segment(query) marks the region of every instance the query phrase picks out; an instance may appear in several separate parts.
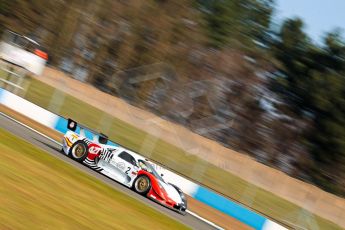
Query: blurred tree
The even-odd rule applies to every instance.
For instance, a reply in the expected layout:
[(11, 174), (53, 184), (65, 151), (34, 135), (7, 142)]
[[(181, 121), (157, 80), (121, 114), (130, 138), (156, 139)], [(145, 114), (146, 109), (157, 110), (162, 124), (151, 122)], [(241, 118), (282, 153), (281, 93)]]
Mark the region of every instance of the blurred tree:
[(206, 28), (209, 38), (210, 45), (217, 48), (223, 47), (231, 41), (238, 43), (239, 41), (243, 45), (252, 45), (253, 41), (257, 40), (261, 42), (265, 40), (266, 34), (270, 25), (271, 17), (273, 10), (273, 0), (215, 0), (209, 1), (201, 0), (197, 0), (199, 7), (203, 13), (206, 24)]
[(321, 53), (316, 60), (322, 66), (318, 68), (318, 72), (314, 72), (312, 80), (310, 83), (311, 105), (315, 119), (314, 120), (314, 126), (308, 134), (308, 138), (311, 144), (311, 151), (316, 160), (315, 166), (313, 172), (315, 182), (319, 184), (328, 190), (340, 194), (345, 195), (345, 189), (342, 185), (345, 174), (345, 92), (345, 61), (344, 57), (345, 53), (345, 46), (341, 39), (339, 32), (334, 32), (326, 35), (325, 40), (325, 46)]
[(0, 14), (5, 16), (9, 16), (11, 14), (11, 10), (13, 6), (16, 2), (15, 0), (14, 1), (2, 0), (0, 2)]
[(307, 36), (303, 31), (303, 22), (299, 19), (290, 19), (284, 22), (280, 34), (280, 38), (275, 47), (275, 54), (282, 66), (283, 76), (275, 79), (275, 89), (282, 96), (294, 113), (293, 117), (312, 121), (312, 125), (307, 127), (304, 131), (304, 138), (309, 149), (314, 159), (313, 167), (307, 170), (315, 183), (327, 190), (335, 193), (344, 195), (345, 191), (341, 184), (345, 174), (344, 166), (345, 162), (345, 101), (344, 97), (345, 93), (345, 80), (344, 75), (345, 61), (344, 57), (345, 53), (345, 46), (338, 31), (326, 34), (324, 47), (318, 47), (311, 43)]
[(207, 32), (210, 39), (210, 44), (215, 47), (219, 48), (225, 45), (229, 40), (230, 35), (234, 25), (235, 21), (238, 17), (239, 11), (238, 1), (220, 1), (216, 0), (207, 2), (203, 1), (200, 1), (200, 4), (204, 7), (204, 11), (207, 28)]
[(307, 110), (308, 103), (305, 101), (308, 94), (306, 86), (308, 85), (309, 77), (308, 73), (310, 61), (306, 54), (311, 47), (311, 44), (308, 37), (303, 31), (303, 22), (299, 19), (288, 19), (283, 24), (279, 35), (279, 39), (273, 48), (276, 58), (280, 61), (282, 68), (281, 70), (284, 76), (278, 79), (275, 86), (277, 90), (282, 90), (282, 95), (289, 105), (296, 108), (295, 112), (299, 109), (303, 110)]

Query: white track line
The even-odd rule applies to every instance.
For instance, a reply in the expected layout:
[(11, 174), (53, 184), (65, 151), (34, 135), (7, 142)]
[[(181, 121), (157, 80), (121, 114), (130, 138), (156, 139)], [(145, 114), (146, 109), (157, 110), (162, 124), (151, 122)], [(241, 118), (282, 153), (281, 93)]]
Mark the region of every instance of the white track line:
[[(61, 146), (63, 145), (59, 142), (42, 133), (15, 119), (2, 112), (0, 112), (0, 116), (1, 115), (19, 124), (32, 131), (53, 142)], [(208, 220), (191, 211), (187, 210), (186, 211), (186, 212), (198, 219), (202, 221), (219, 230), (223, 230), (225, 229)]]
[(7, 115), (2, 112), (0, 112), (0, 116), (1, 115), (17, 123), (34, 132), (55, 143), (56, 144), (60, 145), (61, 146), (63, 145), (59, 142), (40, 132), (17, 120)]
[(195, 213), (188, 210), (186, 210), (186, 212), (200, 220), (206, 223), (219, 230), (224, 230), (223, 228), (206, 219), (200, 216)]

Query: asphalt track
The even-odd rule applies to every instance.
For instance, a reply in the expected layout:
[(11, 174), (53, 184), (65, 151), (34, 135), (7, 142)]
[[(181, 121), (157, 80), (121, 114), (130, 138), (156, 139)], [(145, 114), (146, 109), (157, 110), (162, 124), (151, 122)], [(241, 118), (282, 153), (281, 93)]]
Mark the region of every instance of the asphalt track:
[(124, 186), (94, 171), (87, 167), (72, 160), (60, 152), (59, 151), (61, 147), (52, 141), (40, 135), (5, 117), (0, 114), (0, 127), (44, 150), (55, 157), (61, 159), (67, 163), (72, 165), (84, 172), (97, 178), (115, 189), (128, 195), (147, 205), (188, 226), (194, 229), (200, 230), (209, 229), (215, 229), (215, 228), (193, 216), (187, 213), (185, 216), (183, 216), (156, 203), (136, 193)]

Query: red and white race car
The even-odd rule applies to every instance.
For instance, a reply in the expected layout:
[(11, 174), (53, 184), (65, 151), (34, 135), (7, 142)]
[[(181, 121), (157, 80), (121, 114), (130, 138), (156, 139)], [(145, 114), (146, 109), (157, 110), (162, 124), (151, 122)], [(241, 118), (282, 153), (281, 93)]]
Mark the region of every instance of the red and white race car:
[[(107, 145), (108, 139), (104, 134), (99, 134), (77, 124), (74, 120), (68, 119), (68, 129), (63, 138), (63, 146), (62, 151), (74, 160), (84, 164), (93, 169), (111, 178), (141, 194), (163, 205), (173, 209), (184, 215), (187, 208), (187, 202), (183, 192), (175, 185), (166, 182), (160, 174), (154, 169), (159, 166), (150, 162), (140, 155), (123, 147), (114, 145)], [(85, 135), (86, 131), (89, 136), (93, 136), (92, 140)], [(79, 134), (76, 131), (78, 128)]]

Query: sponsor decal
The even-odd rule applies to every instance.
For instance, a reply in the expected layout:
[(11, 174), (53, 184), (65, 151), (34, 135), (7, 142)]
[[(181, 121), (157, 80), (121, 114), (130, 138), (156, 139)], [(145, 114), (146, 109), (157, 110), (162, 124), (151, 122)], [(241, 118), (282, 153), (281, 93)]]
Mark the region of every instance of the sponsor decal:
[(71, 135), (73, 141), (78, 139), (78, 135), (74, 134)]
[(92, 154), (93, 154), (97, 155), (101, 150), (101, 148), (97, 146), (92, 146), (90, 145), (89, 149), (89, 153)]
[(120, 162), (116, 164), (116, 168), (117, 167), (123, 171), (125, 170), (125, 164), (122, 162)]
[(66, 137), (64, 138), (66, 143), (68, 147), (71, 147), (72, 146), (72, 142)]
[(102, 149), (99, 157), (105, 161), (109, 163), (110, 161), (113, 157), (113, 152), (109, 150), (105, 149)]

